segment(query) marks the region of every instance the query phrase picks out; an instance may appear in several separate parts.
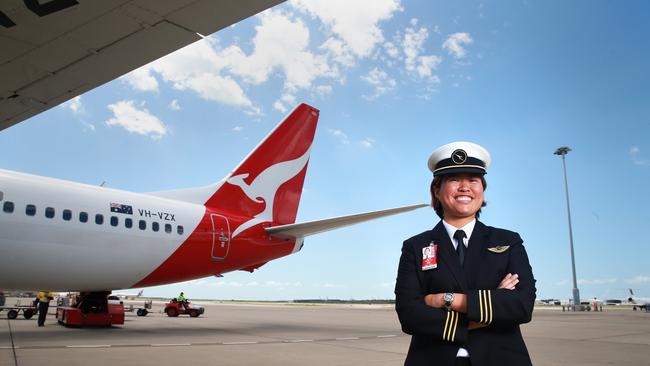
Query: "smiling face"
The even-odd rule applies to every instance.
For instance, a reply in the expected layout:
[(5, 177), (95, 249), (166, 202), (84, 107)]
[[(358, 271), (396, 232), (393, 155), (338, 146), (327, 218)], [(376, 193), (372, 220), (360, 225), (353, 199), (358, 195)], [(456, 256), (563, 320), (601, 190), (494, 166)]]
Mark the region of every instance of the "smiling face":
[(483, 205), (484, 199), (484, 188), (481, 175), (473, 174), (456, 174), (452, 175), (444, 176), (441, 186), (434, 188), (434, 194), (442, 206), (444, 212), (443, 217), (446, 222), (456, 227), (461, 227), (475, 218), (477, 213)]

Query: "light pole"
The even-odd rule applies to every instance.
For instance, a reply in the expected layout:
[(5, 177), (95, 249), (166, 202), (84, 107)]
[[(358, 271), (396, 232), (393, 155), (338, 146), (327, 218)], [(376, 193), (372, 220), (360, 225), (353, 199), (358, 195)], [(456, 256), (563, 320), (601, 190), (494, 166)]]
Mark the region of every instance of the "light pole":
[(573, 298), (574, 312), (576, 307), (580, 305), (580, 298), (579, 291), (577, 287), (576, 273), (575, 264), (574, 251), (572, 229), (570, 209), (568, 188), (566, 168), (565, 155), (572, 150), (568, 147), (560, 147), (553, 153), (562, 157), (563, 166), (564, 170), (564, 179), (566, 196), (569, 231), (570, 247), (572, 268), (573, 280)]

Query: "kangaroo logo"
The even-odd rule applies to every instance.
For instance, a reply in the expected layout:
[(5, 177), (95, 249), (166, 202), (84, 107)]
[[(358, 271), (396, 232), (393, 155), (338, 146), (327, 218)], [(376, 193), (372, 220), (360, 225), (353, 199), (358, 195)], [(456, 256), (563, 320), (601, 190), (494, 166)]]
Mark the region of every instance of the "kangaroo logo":
[(249, 228), (260, 223), (273, 220), (273, 209), (275, 196), (280, 186), (294, 177), (305, 167), (309, 158), (310, 147), (302, 156), (297, 159), (278, 163), (267, 168), (258, 175), (250, 185), (243, 180), (248, 177), (249, 173), (240, 174), (227, 179), (227, 183), (240, 187), (247, 197), (257, 203), (265, 203), (264, 210), (239, 226), (232, 234), (232, 239), (240, 233)]

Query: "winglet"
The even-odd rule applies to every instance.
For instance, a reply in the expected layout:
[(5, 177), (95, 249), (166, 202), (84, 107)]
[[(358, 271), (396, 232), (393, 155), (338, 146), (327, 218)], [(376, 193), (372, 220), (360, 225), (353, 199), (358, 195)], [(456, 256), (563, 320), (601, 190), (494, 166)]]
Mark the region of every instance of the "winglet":
[(303, 238), (307, 236), (316, 234), (359, 223), (414, 210), (420, 208), (428, 206), (426, 203), (406, 206), (343, 216), (300, 223), (276, 226), (265, 228), (265, 231), (270, 235), (281, 238)]

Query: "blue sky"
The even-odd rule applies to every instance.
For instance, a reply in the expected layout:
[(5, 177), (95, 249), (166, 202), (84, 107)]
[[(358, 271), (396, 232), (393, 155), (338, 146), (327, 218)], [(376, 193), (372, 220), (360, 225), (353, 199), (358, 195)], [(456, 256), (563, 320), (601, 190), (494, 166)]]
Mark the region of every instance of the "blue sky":
[[(649, 4), (642, 1), (520, 1), (305, 1), (290, 1), (238, 24), (0, 133), (0, 168), (95, 184), (106, 181), (109, 187), (142, 192), (206, 185), (225, 176), (297, 103), (306, 102), (322, 110), (297, 220), (303, 221), (428, 201), (430, 174), (425, 163), (434, 148), (454, 140), (470, 140), (485, 146), (493, 156), (482, 222), (521, 233), (537, 279), (538, 298), (570, 298), (571, 272), (561, 158), (552, 154), (558, 146), (571, 146), (567, 161), (578, 278), (582, 297), (625, 298), (628, 288), (650, 298), (650, 243), (642, 231), (649, 217), (650, 196), (645, 191), (650, 182), (650, 48), (647, 41)], [(308, 238), (301, 253), (269, 263), (253, 274), (245, 272), (144, 290), (147, 295), (172, 296), (182, 289), (191, 298), (244, 299), (338, 298), (391, 298), (402, 240), (434, 226), (438, 218), (431, 209), (425, 209)]]

